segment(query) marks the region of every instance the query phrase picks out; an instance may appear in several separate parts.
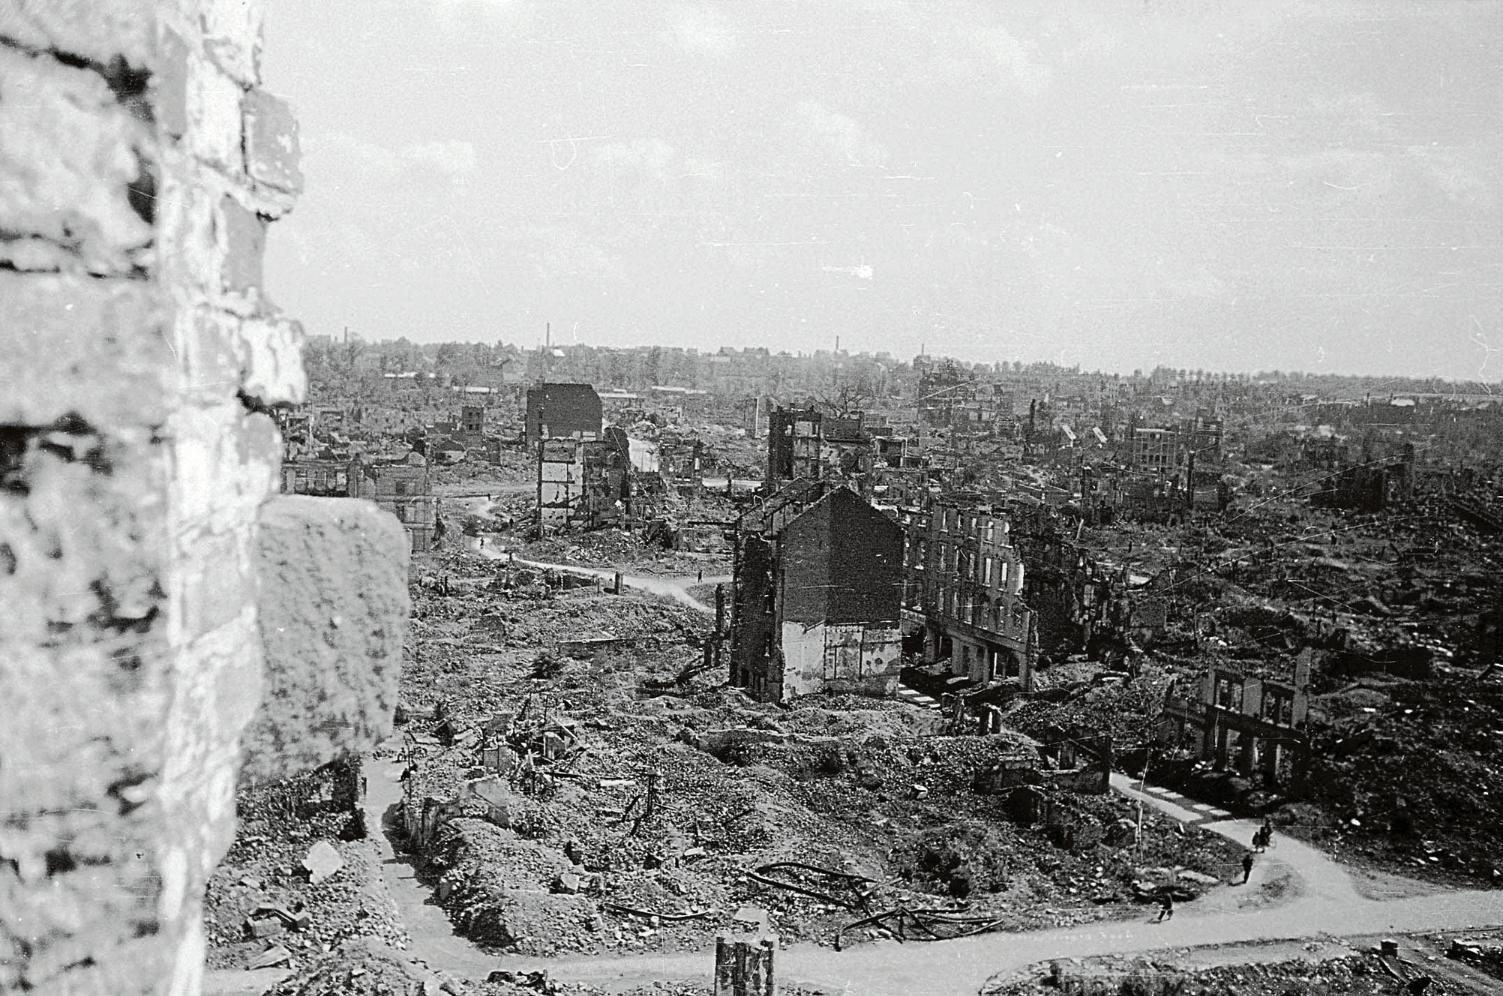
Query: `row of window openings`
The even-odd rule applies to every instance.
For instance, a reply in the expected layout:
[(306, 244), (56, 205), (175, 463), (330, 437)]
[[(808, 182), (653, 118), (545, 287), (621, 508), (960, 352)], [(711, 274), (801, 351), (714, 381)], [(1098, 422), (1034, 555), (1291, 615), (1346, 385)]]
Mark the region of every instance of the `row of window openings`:
[[(941, 531), (952, 532), (981, 533), (984, 542), (997, 542), (997, 533), (1000, 524), (1004, 541), (1008, 530), (1006, 521), (993, 518), (984, 519), (977, 517), (965, 518), (959, 510), (947, 509), (940, 512), (939, 527)], [(985, 523), (978, 528), (978, 523)]]
[[(937, 569), (941, 573), (954, 573), (963, 579), (975, 577), (972, 558), (947, 545), (941, 544)], [(987, 586), (1007, 584), (1009, 577), (1009, 560), (985, 556), (981, 561), (980, 584)], [(924, 570), (927, 563), (927, 545), (921, 542), (916, 552), (914, 566)]]
[[(1009, 628), (1008, 607), (1013, 606), (1013, 625), (1021, 625), (1023, 608), (1017, 603), (1002, 598), (994, 602), (986, 599), (971, 599), (962, 591), (947, 587), (927, 586), (923, 589), (923, 604), (932, 605), (937, 603), (942, 614), (967, 621), (972, 625), (1002, 633)], [(919, 593), (919, 588), (910, 589), (910, 605)]]
[[(1293, 718), (1293, 696), (1282, 690), (1264, 687), (1259, 717), (1266, 721), (1283, 725), (1291, 725)], [(1216, 705), (1238, 713), (1242, 713), (1244, 697), (1244, 686), (1242, 682), (1232, 679), (1221, 678), (1216, 681), (1215, 694), (1214, 698)]]

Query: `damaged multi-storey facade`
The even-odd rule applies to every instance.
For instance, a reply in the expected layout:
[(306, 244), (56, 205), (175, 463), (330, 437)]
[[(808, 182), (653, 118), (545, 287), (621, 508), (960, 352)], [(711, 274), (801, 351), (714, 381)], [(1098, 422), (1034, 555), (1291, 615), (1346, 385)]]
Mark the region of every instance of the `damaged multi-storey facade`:
[(729, 671), (731, 685), (747, 689), (757, 700), (777, 702), (820, 691), (852, 691), (885, 694), (895, 689), (901, 667), (901, 596), (903, 580), (903, 528), (848, 488), (823, 481), (793, 481), (736, 522)]
[(1023, 601), (1024, 564), (1009, 539), (1010, 523), (1005, 513), (981, 501), (955, 497), (933, 501), (911, 513), (905, 551), (905, 607), (907, 617), (923, 631), (923, 659), (929, 664), (948, 660), (951, 673), (982, 685), (1015, 679), (1022, 691), (1031, 691), (1038, 646), (1033, 613)]
[(827, 478), (856, 480), (870, 474), (873, 464), (872, 436), (865, 430), (861, 415), (835, 416), (813, 409), (787, 409), (779, 407), (771, 413), (768, 434), (767, 487), (774, 489), (789, 481), (804, 479), (822, 480)]
[(652, 513), (645, 485), (648, 478), (662, 479), (656, 472), (639, 476), (634, 470), (632, 445), (623, 429), (610, 426), (599, 439), (549, 438), (542, 440), (537, 457), (537, 526), (541, 534), (572, 528), (589, 529), (641, 526)]
[(1312, 652), (1305, 650), (1296, 658), (1291, 679), (1258, 674), (1228, 663), (1217, 663), (1204, 670), (1191, 694), (1173, 685), (1167, 690), (1158, 731), (1158, 743), (1173, 749), (1188, 749), (1193, 755), (1217, 768), (1233, 768), (1245, 778), (1260, 773), (1267, 784), (1281, 784), (1290, 781), (1296, 761), (1308, 744), (1307, 727)]
[(421, 453), (411, 452), (397, 460), (369, 460), (359, 455), (343, 460), (286, 460), (281, 467), (281, 489), (284, 494), (367, 499), (395, 517), (407, 533), (411, 552), (425, 551), (432, 547), (437, 526), (436, 503), (432, 491), (427, 460)]
[(369, 500), (398, 519), (408, 535), (413, 553), (432, 548), (437, 527), (436, 505), (431, 486), (427, 460), (419, 453), (410, 453), (398, 461), (359, 462), (357, 472), (352, 477), (352, 497)]
[(526, 391), (523, 443), (536, 462), (536, 527), (540, 534), (579, 525), (596, 525), (624, 510), (630, 462), (627, 449), (603, 438), (602, 401), (591, 385), (572, 383), (542, 383)]

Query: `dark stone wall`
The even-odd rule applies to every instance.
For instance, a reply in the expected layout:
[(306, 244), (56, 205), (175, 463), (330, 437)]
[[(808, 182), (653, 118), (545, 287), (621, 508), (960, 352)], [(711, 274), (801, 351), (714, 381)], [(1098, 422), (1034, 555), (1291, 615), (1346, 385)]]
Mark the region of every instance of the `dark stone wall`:
[(733, 686), (751, 687), (753, 679), (764, 672), (773, 635), (773, 603), (772, 598), (773, 558), (771, 545), (759, 536), (743, 535), (738, 541), (735, 595), (734, 593), (729, 680)]
[(602, 426), (603, 414), (601, 399), (589, 384), (544, 384), (528, 390), (526, 398), (525, 429), (528, 446), (535, 446), (540, 441), (542, 429), (546, 425), (549, 437), (568, 437), (578, 434), (600, 434)]
[(901, 614), (904, 536), (902, 527), (844, 487), (833, 492), (789, 524), (782, 535), (782, 617), (788, 621), (810, 623), (898, 622)]

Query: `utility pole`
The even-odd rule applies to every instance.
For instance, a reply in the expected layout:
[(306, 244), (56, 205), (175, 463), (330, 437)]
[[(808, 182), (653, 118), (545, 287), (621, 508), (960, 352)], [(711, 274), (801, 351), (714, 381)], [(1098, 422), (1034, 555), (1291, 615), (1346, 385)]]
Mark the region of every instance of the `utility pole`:
[(1144, 809), (1143, 796), (1146, 790), (1146, 781), (1150, 763), (1152, 748), (1150, 744), (1145, 756), (1142, 777), (1140, 781), (1139, 792), (1137, 803), (1137, 823), (1135, 835), (1135, 860), (1141, 855), (1141, 839)]

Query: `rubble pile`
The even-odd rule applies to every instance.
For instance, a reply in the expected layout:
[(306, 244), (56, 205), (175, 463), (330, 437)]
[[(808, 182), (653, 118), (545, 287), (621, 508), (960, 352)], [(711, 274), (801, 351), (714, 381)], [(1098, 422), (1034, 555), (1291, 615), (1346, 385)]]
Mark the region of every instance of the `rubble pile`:
[(728, 558), (721, 555), (697, 554), (667, 549), (659, 542), (650, 542), (642, 533), (609, 529), (552, 536), (512, 546), (517, 557), (536, 561), (608, 568), (636, 574), (690, 575), (702, 571), (707, 574), (727, 574), (731, 570)]
[(454, 464), (435, 464), (433, 474), (436, 489), (440, 494), (485, 492), (492, 488), (536, 482), (536, 464), (523, 449), (498, 448), (495, 461), (473, 458), (469, 458)]
[(1377, 955), (1362, 954), (1325, 960), (1293, 959), (1273, 962), (1189, 968), (1181, 962), (1137, 957), (1115, 956), (1085, 960), (1063, 959), (991, 979), (981, 990), (982, 996), (1049, 996), (1063, 992), (1093, 992), (1132, 994), (1136, 996), (1383, 996), (1400, 991), (1393, 976), (1384, 972)]
[(387, 943), (373, 938), (361, 938), (348, 941), (311, 959), (308, 963), (269, 989), (263, 996), (441, 996), (470, 996), (481, 991), (416, 965)]
[[(972, 929), (1067, 924), (1116, 915), (1143, 898), (1134, 887), (1146, 867), (1178, 868), (1214, 880), (1236, 857), (1231, 844), (1148, 813), (1142, 847), (1133, 853), (1136, 810), (1122, 798), (1049, 791), (1038, 804), (1053, 813), (1051, 826), (1016, 819), (1006, 794), (978, 794), (977, 781), (1003, 758), (1038, 753), (1024, 735), (942, 736), (939, 714), (892, 701), (847, 696), (804, 699), (787, 708), (755, 702), (712, 670), (676, 684), (700, 662), (705, 617), (663, 600), (572, 591), (534, 600), (493, 599), (490, 586), (506, 569), (469, 563), (463, 597), (416, 586), (418, 647), (403, 680), (409, 826), (423, 810), (443, 815), (422, 849), (438, 898), (460, 930), (488, 947), (533, 955), (698, 948), (717, 931), (768, 927), (788, 939), (848, 943), (922, 928), (884, 916), (898, 909), (927, 912), (927, 929), (949, 936)], [(542, 668), (537, 650), (594, 630), (609, 630), (618, 641), (585, 657), (551, 652)]]
[(1173, 657), (1165, 655), (1143, 664), (1138, 677), (1126, 681), (1123, 676), (1101, 678), (1099, 666), (1088, 667), (1092, 677), (1074, 681), (1067, 680), (1065, 667), (1052, 668), (1040, 681), (1040, 687), (1050, 689), (1034, 699), (1023, 700), (1003, 717), (1007, 726), (1035, 736), (1044, 736), (1049, 727), (1065, 727), (1112, 735), (1114, 744), (1137, 745), (1150, 742), (1167, 687), (1175, 675), (1184, 673), (1185, 667), (1176, 665)]
[(1503, 934), (1494, 931), (1453, 938), (1447, 950), (1448, 957), (1503, 981)]
[(1466, 678), (1438, 678), (1428, 682), (1367, 680), (1361, 686), (1327, 696), (1322, 705), (1332, 716), (1315, 737), (1304, 794), (1321, 801), (1321, 821), (1308, 820), (1309, 812), (1296, 810), (1286, 816), (1289, 829), (1348, 859), (1394, 867), (1411, 875), (1470, 884), (1503, 884), (1503, 768), (1495, 747), (1503, 733), (1503, 687)]
[(1123, 677), (1059, 648), (1039, 674), (1037, 695), (1003, 713), (1006, 726), (1041, 736), (1051, 725), (1113, 734), (1120, 766), (1137, 773), (1150, 745), (1161, 739), (1160, 717), (1168, 690), (1193, 698), (1208, 667), (1287, 683), (1301, 654), (1311, 654), (1309, 745), (1277, 785), (1229, 768), (1218, 770), (1190, 744), (1154, 748), (1151, 778), (1197, 798), (1248, 813), (1272, 812), (1275, 822), (1347, 859), (1408, 875), (1461, 884), (1499, 884), (1502, 780), (1491, 749), (1503, 727), (1499, 689), (1496, 576), (1503, 559), (1499, 537), (1457, 513), (1455, 495), (1423, 490), (1378, 512), (1309, 507), (1307, 489), (1277, 485), (1258, 500), (1217, 519), (1171, 526), (1097, 526), (1080, 530), (1082, 545), (1111, 562), (1126, 562), (1148, 579), (1142, 590), (1168, 600), (1168, 624), (1139, 650), (1135, 673)]
[(240, 825), (233, 845), (210, 879), (206, 898), (205, 919), (211, 968), (298, 966), (346, 940), (364, 937), (379, 938), (400, 946), (407, 940), (395, 909), (382, 884), (376, 847), (365, 835), (363, 814), (298, 797), (298, 789), (309, 786), (306, 778), (241, 790), (237, 799)]

